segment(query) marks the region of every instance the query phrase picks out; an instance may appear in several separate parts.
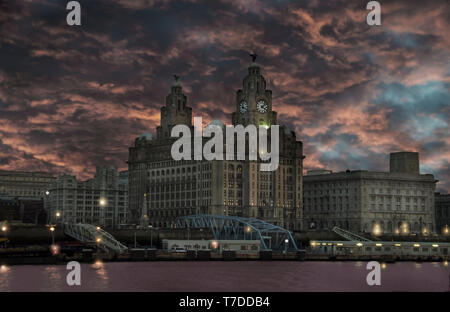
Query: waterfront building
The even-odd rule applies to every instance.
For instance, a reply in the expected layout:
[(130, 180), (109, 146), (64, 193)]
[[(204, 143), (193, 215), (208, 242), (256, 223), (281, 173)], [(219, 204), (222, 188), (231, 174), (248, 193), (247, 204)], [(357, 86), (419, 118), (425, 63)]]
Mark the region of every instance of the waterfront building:
[(40, 224), (45, 224), (47, 221), (47, 214), (44, 208), (43, 198), (38, 199), (30, 198), (24, 198), (12, 197), (0, 196), (0, 221), (6, 221), (10, 223), (17, 223)]
[(0, 170), (0, 196), (5, 197), (36, 199), (42, 199), (49, 185), (57, 179), (50, 173), (44, 172), (32, 172), (10, 171)]
[(128, 205), (128, 184), (126, 172), (119, 172), (113, 167), (104, 166), (102, 167), (97, 167), (94, 178), (86, 181), (79, 181), (73, 176), (64, 174), (57, 177), (56, 181), (49, 186), (48, 190), (48, 194), (45, 198), (45, 206), (50, 218), (50, 222), (55, 223), (61, 222), (84, 223), (98, 225), (107, 228), (116, 228), (125, 223), (127, 219)]
[(330, 230), (335, 226), (354, 232), (370, 232), (376, 234), (397, 234), (417, 233), (428, 234), (437, 231), (434, 208), (434, 199), (436, 179), (430, 174), (419, 174), (418, 153), (392, 153), (390, 157), (390, 172), (379, 172), (359, 170), (334, 173), (330, 171), (310, 172), (304, 177), (304, 219), (309, 229)]
[(435, 193), (435, 206), (436, 228), (436, 232), (446, 235), (450, 235), (450, 194), (445, 194)]
[[(156, 129), (156, 137), (146, 132), (135, 140), (134, 146), (130, 147), (128, 160), (129, 170), (130, 221), (139, 224), (161, 227), (172, 227), (178, 216), (197, 214), (206, 214), (236, 216), (256, 218), (293, 230), (300, 230), (302, 223), (302, 165), (303, 159), (302, 142), (296, 140), (294, 131), (280, 124), (280, 157), (278, 170), (270, 172), (260, 171), (261, 160), (253, 161), (247, 160), (186, 160), (174, 161), (171, 156), (171, 146), (177, 139), (169, 137), (174, 126), (182, 124), (192, 128), (192, 109), (187, 106), (187, 98), (176, 76), (176, 80), (161, 110), (161, 124)], [(261, 125), (269, 128), (273, 125), (277, 125), (277, 114), (272, 108), (272, 92), (266, 88), (266, 81), (261, 74), (260, 66), (253, 61), (248, 68), (248, 73), (243, 80), (243, 86), (236, 94), (235, 110), (231, 117), (233, 125)], [(221, 121), (216, 120), (209, 126), (225, 127)]]

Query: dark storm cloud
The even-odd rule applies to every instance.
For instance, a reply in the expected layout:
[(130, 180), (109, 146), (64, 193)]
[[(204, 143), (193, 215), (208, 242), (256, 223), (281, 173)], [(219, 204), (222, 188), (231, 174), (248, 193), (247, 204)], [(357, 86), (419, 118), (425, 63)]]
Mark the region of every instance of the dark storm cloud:
[(0, 2), (0, 168), (6, 169), (46, 170), (71, 173), (87, 179), (98, 165), (108, 163), (126, 169), (127, 149), (141, 132), (152, 132), (159, 123), (159, 111), (171, 86), (173, 74), (179, 74), (195, 116), (203, 116), (205, 123), (217, 118), (231, 123), (230, 113), (235, 109), (235, 93), (247, 72), (248, 52), (254, 50), (259, 54), (258, 61), (273, 93), (274, 105), (280, 121), (295, 130), (298, 138), (304, 142), (306, 168), (387, 170), (389, 151), (413, 150), (421, 152), (422, 171), (436, 174), (442, 190), (450, 190), (449, 152), (449, 89), (450, 79), (447, 1), (382, 1), (382, 27), (370, 27), (365, 23), (367, 1), (185, 0), (134, 0), (82, 1), (82, 27), (66, 26), (66, 1), (47, 0), (35, 1), (9, 1)]

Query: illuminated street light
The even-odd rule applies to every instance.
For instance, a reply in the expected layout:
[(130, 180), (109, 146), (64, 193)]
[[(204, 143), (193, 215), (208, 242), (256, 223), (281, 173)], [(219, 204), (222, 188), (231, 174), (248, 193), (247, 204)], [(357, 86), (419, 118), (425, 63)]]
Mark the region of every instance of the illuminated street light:
[(106, 206), (107, 202), (105, 198), (100, 198), (99, 201), (99, 205), (103, 207)]
[(99, 226), (97, 226), (96, 229), (98, 231), (102, 228)]
[(213, 249), (217, 249), (217, 248), (219, 244), (217, 241), (213, 241), (212, 243), (211, 241), (211, 245)]
[(443, 231), (444, 235), (448, 235), (449, 233), (449, 228), (447, 224), (443, 229)]
[(373, 234), (376, 236), (378, 236), (382, 234), (382, 230), (380, 224), (376, 223), (373, 228)]
[[(5, 239), (7, 235), (7, 231), (8, 229), (6, 225), (3, 225), (2, 228), (1, 228), (4, 233)], [(4, 242), (4, 246), (6, 249), (6, 238)]]
[(47, 190), (45, 193), (47, 196), (50, 194), (50, 191)]
[(101, 238), (97, 238), (96, 241), (98, 243), (100, 243), (102, 241)]
[(61, 215), (61, 213), (60, 212), (56, 212), (56, 217), (60, 217)]
[(402, 233), (404, 234), (408, 234), (409, 230), (408, 228), (408, 224), (405, 222), (403, 222), (402, 225)]

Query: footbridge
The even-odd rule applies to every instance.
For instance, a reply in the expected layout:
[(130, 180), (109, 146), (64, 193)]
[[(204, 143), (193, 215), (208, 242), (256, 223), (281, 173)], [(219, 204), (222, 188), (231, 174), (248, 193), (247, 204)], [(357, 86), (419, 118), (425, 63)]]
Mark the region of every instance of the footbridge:
[(105, 251), (120, 254), (127, 251), (127, 247), (118, 241), (110, 234), (99, 227), (90, 224), (76, 223), (63, 223), (63, 230), (65, 234), (78, 240), (85, 243), (98, 245), (97, 246)]
[(243, 240), (247, 239), (260, 240), (262, 249), (284, 250), (287, 246), (287, 249), (297, 251), (299, 250), (290, 231), (279, 226), (274, 225), (264, 221), (257, 219), (246, 218), (233, 216), (213, 215), (192, 215), (188, 216), (181, 216), (176, 219), (176, 227), (189, 229), (194, 228), (209, 228), (214, 235), (214, 239), (221, 240)]
[(367, 242), (371, 242), (372, 241), (366, 238), (351, 232), (340, 228), (335, 226), (332, 230), (334, 232), (344, 238), (350, 241), (358, 241), (363, 242), (363, 241)]

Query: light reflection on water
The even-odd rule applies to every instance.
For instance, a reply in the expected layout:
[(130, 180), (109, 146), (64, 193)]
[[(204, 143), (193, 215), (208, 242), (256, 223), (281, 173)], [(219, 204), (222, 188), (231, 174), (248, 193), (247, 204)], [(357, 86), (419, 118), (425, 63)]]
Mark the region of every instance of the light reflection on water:
[(367, 262), (361, 261), (330, 262), (318, 261), (313, 262), (275, 261), (270, 262), (248, 261), (224, 262), (176, 262), (163, 261), (159, 262), (121, 262), (81, 264), (81, 286), (67, 286), (66, 277), (69, 272), (64, 265), (40, 265), (6, 266), (0, 267), (0, 291), (238, 291), (400, 291), (449, 291), (449, 269), (443, 262), (433, 263), (396, 262), (387, 264), (381, 262), (382, 272), (382, 286), (369, 287), (366, 282), (366, 277), (369, 272), (366, 268)]
[(45, 266), (44, 270), (43, 270), (41, 278), (44, 280), (44, 284), (43, 291), (56, 291), (60, 290), (63, 286), (62, 282), (65, 282), (66, 278), (66, 276), (61, 274), (61, 266), (52, 265), (50, 266)]
[(108, 276), (107, 271), (103, 262), (99, 260), (98, 259), (95, 263), (90, 266), (90, 270), (95, 270), (97, 279), (96, 278), (96, 282), (95, 287), (100, 290), (103, 290), (108, 289)]
[(0, 268), (0, 289), (9, 289), (10, 287), (10, 274), (11, 268), (6, 265), (1, 265)]

